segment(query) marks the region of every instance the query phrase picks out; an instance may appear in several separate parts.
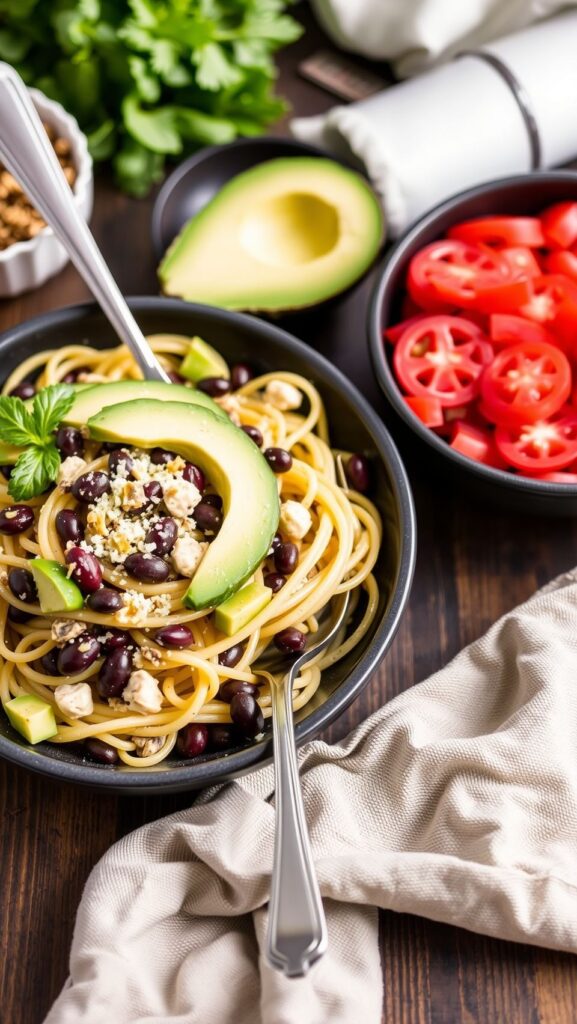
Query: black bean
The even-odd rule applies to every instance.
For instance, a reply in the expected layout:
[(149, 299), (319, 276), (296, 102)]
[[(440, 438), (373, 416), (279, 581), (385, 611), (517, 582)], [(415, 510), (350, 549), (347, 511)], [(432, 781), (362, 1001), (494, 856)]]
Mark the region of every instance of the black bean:
[(16, 504), (6, 507), (0, 511), (0, 534), (11, 536), (21, 533), (30, 528), (34, 521), (34, 510), (25, 504)]
[(132, 652), (124, 648), (113, 651), (104, 661), (99, 672), (97, 684), (98, 693), (104, 699), (119, 697), (128, 683), (132, 668)]
[(244, 653), (244, 646), (241, 644), (235, 644), (226, 650), (220, 653), (218, 657), (218, 661), (220, 665), (231, 668), (236, 666), (241, 659)]
[(233, 697), (238, 693), (246, 693), (255, 696), (257, 692), (257, 687), (246, 681), (229, 679), (222, 683), (219, 688), (218, 694), (218, 698), (223, 701), (230, 703)]
[(168, 450), (158, 447), (151, 449), (150, 456), (151, 462), (156, 465), (164, 465), (174, 460), (177, 454)]
[(273, 639), (277, 649), (283, 653), (292, 655), (300, 653), (304, 650), (306, 643), (306, 635), (294, 627), (288, 627), (274, 635)]
[(251, 738), (263, 731), (264, 725), (264, 719), (262, 711), (255, 697), (249, 693), (243, 692), (233, 695), (230, 705), (230, 712), (232, 721), (242, 732), (246, 736)]
[(233, 725), (223, 724), (214, 724), (208, 726), (208, 741), (209, 749), (216, 751), (221, 751), (226, 750), (238, 745), (240, 741), (238, 731)]
[(150, 504), (155, 505), (161, 501), (163, 496), (163, 490), (161, 484), (157, 481), (153, 480), (144, 484), (144, 493)]
[(62, 509), (56, 514), (55, 521), (56, 530), (60, 539), (64, 545), (70, 542), (77, 544), (84, 538), (84, 526), (78, 514), (71, 509)]
[(134, 466), (134, 460), (126, 449), (118, 449), (110, 453), (108, 460), (108, 470), (115, 477), (118, 473), (119, 467), (123, 466), (123, 471), (122, 475), (128, 477), (131, 473)]
[(168, 578), (170, 571), (168, 564), (160, 557), (150, 554), (135, 553), (128, 556), (124, 562), (124, 566), (129, 574), (141, 582), (158, 583), (164, 582)]
[(10, 606), (8, 610), (8, 620), (17, 624), (22, 624), (28, 622), (32, 616), (31, 613), (26, 612), (14, 606)]
[(0, 471), (6, 480), (10, 480), (12, 473), (14, 469), (14, 465), (10, 464), (0, 466)]
[(214, 398), (221, 396), (229, 392), (231, 388), (229, 379), (221, 377), (207, 377), (198, 381), (196, 385), (197, 389), (205, 393)]
[(85, 373), (90, 372), (90, 368), (87, 366), (81, 366), (74, 370), (68, 372), (62, 379), (62, 383), (75, 383), (81, 373)]
[(103, 764), (112, 765), (118, 763), (119, 757), (117, 749), (95, 737), (90, 737), (85, 740), (84, 745), (87, 754), (94, 760)]
[(54, 676), (59, 675), (58, 665), (57, 664), (59, 651), (57, 647), (54, 647), (40, 658), (40, 671), (47, 675)]
[(112, 588), (100, 587), (99, 589), (89, 594), (86, 603), (89, 608), (93, 611), (102, 614), (112, 614), (118, 611), (123, 605), (123, 599), (120, 593)]
[(56, 446), (63, 458), (75, 456), (82, 456), (84, 449), (84, 439), (80, 430), (70, 426), (62, 426), (57, 430), (55, 440)]
[(115, 650), (126, 648), (135, 648), (136, 644), (129, 631), (110, 627), (104, 627), (97, 631), (97, 637), (104, 653), (110, 653)]
[(201, 530), (206, 533), (217, 533), (222, 524), (223, 518), (221, 511), (212, 505), (202, 501), (194, 508), (193, 516), (197, 526)]
[(72, 578), (84, 592), (90, 593), (98, 590), (102, 583), (102, 571), (100, 563), (95, 555), (78, 546), (74, 546), (66, 551), (65, 556), (66, 564), (74, 566), (71, 573)]
[(231, 375), (230, 382), (233, 390), (237, 390), (247, 384), (252, 379), (254, 375), (251, 367), (244, 363), (238, 363), (233, 366), (231, 370)]
[(362, 454), (352, 454), (345, 465), (345, 473), (352, 488), (361, 493), (366, 493), (370, 487), (370, 469), (368, 461)]
[(91, 666), (101, 654), (100, 646), (96, 638), (86, 632), (60, 649), (57, 661), (58, 672), (62, 675), (73, 675), (81, 673)]
[(8, 394), (12, 397), (17, 397), (23, 400), (28, 400), (34, 396), (36, 390), (34, 384), (28, 381), (23, 381), (12, 388)]
[(280, 573), (287, 575), (291, 574), (297, 568), (299, 557), (299, 552), (297, 546), (290, 541), (281, 543), (274, 552), (274, 562), (276, 570)]
[(264, 456), (271, 469), (277, 474), (284, 473), (290, 470), (292, 466), (292, 457), (289, 452), (284, 449), (275, 447), (269, 447), (264, 452)]
[(203, 471), (195, 464), (187, 462), (182, 472), (183, 479), (191, 483), (202, 493), (205, 489), (206, 483), (205, 477)]
[(257, 447), (261, 448), (264, 442), (263, 436), (261, 432), (257, 427), (249, 425), (243, 425), (241, 428), (247, 435), (257, 446)]
[(31, 572), (22, 568), (10, 568), (8, 576), (8, 581), (9, 587), (12, 593), (16, 598), (25, 603), (34, 603), (37, 599), (37, 591), (33, 576)]
[(271, 547), (273, 552), (275, 552), (279, 546), (283, 543), (281, 535), (277, 533), (273, 538), (271, 542)]
[(110, 479), (107, 473), (100, 471), (91, 471), (76, 478), (71, 485), (71, 489), (72, 493), (77, 500), (86, 503), (91, 503), (110, 490)]
[(164, 517), (149, 530), (144, 538), (147, 545), (153, 545), (154, 554), (161, 556), (168, 554), (172, 549), (176, 541), (178, 534), (178, 528), (176, 522), (171, 517)]
[(203, 495), (202, 503), (210, 505), (220, 510), (222, 509), (223, 504), (223, 500), (221, 496), (217, 494), (209, 493)]
[(190, 646), (193, 642), (193, 635), (190, 629), (183, 624), (168, 625), (157, 630), (154, 635), (155, 641), (162, 646), (176, 648), (185, 648)]
[(273, 593), (277, 593), (286, 584), (286, 577), (280, 573), (271, 572), (264, 575), (263, 580), (264, 585), (272, 590)]
[(188, 758), (193, 758), (199, 756), (205, 751), (208, 740), (208, 731), (206, 725), (199, 723), (191, 723), (179, 731), (177, 741), (177, 747), (182, 756)]

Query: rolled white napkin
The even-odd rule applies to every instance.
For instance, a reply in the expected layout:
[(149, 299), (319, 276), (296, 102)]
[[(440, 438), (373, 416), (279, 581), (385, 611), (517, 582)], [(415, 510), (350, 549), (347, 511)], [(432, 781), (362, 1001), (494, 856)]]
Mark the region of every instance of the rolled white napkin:
[(114, 845), (90, 875), (78, 913), (71, 954), (69, 980), (44, 1024), (181, 1024), (185, 1021), (231, 1024), (380, 1024), (382, 999), (376, 907), (417, 914), (493, 936), (577, 952), (577, 686), (577, 573), (574, 569), (499, 621), (438, 674), (384, 706), (337, 746), (310, 742), (301, 753), (302, 780), (313, 849), (329, 927), (329, 951), (304, 980), (288, 980), (268, 967), (262, 955), (273, 846), (273, 772), (269, 767), (205, 794), (191, 808), (141, 828)]
[[(490, 179), (531, 170), (530, 135), (514, 93), (501, 74), (483, 58), (475, 55), (462, 57), (347, 107), (336, 107), (323, 116), (293, 119), (291, 129), (297, 137), (356, 163), (365, 170), (383, 203), (389, 234), (395, 237), (429, 208), (454, 193)], [(577, 155), (577, 11), (570, 11), (487, 45), (482, 50), (500, 59), (512, 72), (524, 90), (535, 119), (541, 143), (543, 167), (563, 164)]]

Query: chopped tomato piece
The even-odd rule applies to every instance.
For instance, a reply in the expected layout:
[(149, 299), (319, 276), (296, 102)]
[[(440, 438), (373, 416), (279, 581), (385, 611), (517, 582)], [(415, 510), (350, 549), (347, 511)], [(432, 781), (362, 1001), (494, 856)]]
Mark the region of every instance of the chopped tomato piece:
[(541, 214), (541, 222), (546, 244), (553, 247), (562, 249), (570, 247), (577, 239), (577, 202), (571, 201), (556, 203)]
[(577, 282), (577, 255), (573, 252), (569, 250), (557, 250), (546, 254), (544, 258), (544, 266), (547, 273), (554, 274), (562, 274), (566, 275), (573, 280)]
[(577, 283), (562, 274), (555, 275), (549, 274), (530, 280), (532, 294), (529, 302), (522, 306), (519, 311), (521, 315), (545, 325), (569, 345), (574, 345), (577, 332)]
[(541, 275), (542, 270), (532, 250), (526, 246), (518, 246), (514, 247), (510, 247), (500, 250), (500, 254), (507, 263), (515, 276), (528, 276), (532, 277)]
[(388, 341), (395, 344), (406, 328), (426, 318), (426, 314), (422, 312), (418, 314), (410, 317), (386, 328), (383, 331), (383, 337)]
[(490, 343), (476, 326), (461, 318), (440, 315), (429, 317), (408, 327), (397, 342), (393, 355), (393, 363), (397, 378), (407, 393), (414, 396), (435, 397), (446, 407), (464, 405), (477, 395), (479, 381), (483, 368), (492, 360), (493, 352)]
[(577, 459), (577, 412), (566, 406), (550, 420), (516, 426), (497, 426), (495, 433), (495, 441), (498, 450), (508, 464), (518, 469), (531, 473), (554, 471), (568, 466)]
[(471, 302), (474, 308), (486, 313), (516, 313), (522, 305), (530, 301), (532, 294), (530, 283), (532, 279), (528, 278), (512, 280), (492, 285), (479, 285)]
[(454, 450), (478, 462), (498, 468), (506, 468), (507, 464), (502, 458), (496, 449), (493, 438), (489, 432), (466, 422), (458, 422), (454, 428), (450, 445)]
[(407, 288), (410, 296), (421, 308), (432, 312), (443, 311), (455, 306), (466, 307), (472, 305), (479, 288), (502, 284), (510, 280), (512, 275), (508, 266), (498, 253), (478, 246), (471, 246), (457, 241), (441, 240), (424, 247), (411, 259), (407, 277)]
[(544, 247), (545, 241), (540, 219), (535, 217), (509, 216), (488, 216), (466, 221), (452, 227), (447, 233), (449, 238), (458, 240), (470, 244), (481, 244), (506, 247), (521, 246), (536, 248)]
[(444, 423), (443, 408), (439, 399), (433, 397), (415, 396), (406, 396), (405, 401), (408, 406), (423, 423), (426, 427), (435, 428), (440, 426)]
[(535, 342), (555, 343), (554, 336), (539, 323), (516, 315), (495, 313), (489, 317), (489, 335), (495, 348), (506, 346), (520, 341)]
[(555, 413), (565, 404), (571, 392), (571, 369), (568, 359), (557, 346), (541, 342), (520, 342), (499, 352), (484, 372), (481, 382), (481, 394), (484, 412), (493, 422), (515, 426), (547, 419)]

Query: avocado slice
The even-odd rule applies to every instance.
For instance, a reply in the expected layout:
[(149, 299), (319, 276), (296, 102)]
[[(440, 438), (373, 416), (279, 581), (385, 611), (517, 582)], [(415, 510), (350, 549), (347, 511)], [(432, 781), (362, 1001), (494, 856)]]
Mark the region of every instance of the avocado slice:
[(35, 694), (22, 694), (8, 701), (4, 706), (6, 713), (13, 728), (32, 744), (38, 743), (55, 735), (57, 731), (57, 726), (52, 706)]
[(243, 587), (216, 608), (215, 613), (215, 627), (228, 636), (232, 636), (241, 629), (257, 615), (272, 599), (272, 590), (260, 582), (256, 581)]
[(229, 422), (229, 416), (205, 393), (177, 384), (158, 381), (134, 381), (116, 381), (105, 384), (97, 384), (84, 391), (76, 397), (73, 405), (63, 418), (62, 423), (74, 426), (81, 426), (87, 423), (90, 418), (106, 407), (136, 400), (150, 399), (155, 400), (188, 403), (208, 409), (216, 416)]
[(89, 420), (88, 427), (92, 438), (103, 441), (122, 442), (144, 448), (159, 446), (173, 450), (201, 467), (223, 499), (224, 521), (219, 533), (209, 547), (183, 599), (185, 606), (198, 610), (220, 604), (239, 588), (266, 556), (279, 522), (279, 501), (276, 479), (260, 451), (247, 435), (228, 419), (217, 418), (209, 409), (183, 403), (139, 400), (105, 408)]
[(228, 378), (230, 373), (227, 363), (215, 349), (196, 335), (190, 342), (188, 351), (180, 366), (181, 375), (194, 382), (207, 377), (221, 377)]
[(36, 558), (31, 560), (29, 564), (38, 591), (40, 607), (43, 613), (49, 613), (78, 610), (83, 607), (84, 601), (82, 593), (77, 585), (67, 575), (66, 568), (58, 561), (41, 558)]
[(377, 256), (383, 236), (383, 216), (377, 198), (361, 175), (329, 159), (313, 157), (289, 157), (264, 162), (233, 178), (183, 229), (171, 245), (158, 268), (164, 293), (231, 309), (274, 311), (310, 306), (339, 293), (361, 277)]

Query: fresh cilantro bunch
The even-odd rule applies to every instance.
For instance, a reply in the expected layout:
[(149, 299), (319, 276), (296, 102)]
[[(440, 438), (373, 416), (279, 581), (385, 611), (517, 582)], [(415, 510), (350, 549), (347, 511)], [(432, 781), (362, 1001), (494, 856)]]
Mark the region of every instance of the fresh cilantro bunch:
[(201, 145), (225, 143), (240, 135), (256, 135), (283, 114), (286, 105), (274, 94), (275, 68), (271, 55), (282, 45), (293, 41), (302, 33), (299, 25), (283, 12), (289, 0), (0, 0), (0, 58), (14, 65), (29, 85), (35, 85), (75, 115), (88, 138), (90, 152), (96, 161), (112, 159), (120, 187), (134, 195), (144, 195), (162, 175), (166, 157), (179, 156)]
[(16, 462), (8, 483), (8, 492), (16, 501), (27, 500), (42, 493), (57, 477), (61, 459), (55, 443), (54, 432), (74, 401), (74, 389), (68, 385), (60, 383), (44, 388), (34, 396), (31, 409), (20, 397), (0, 396), (0, 440), (24, 449)]

